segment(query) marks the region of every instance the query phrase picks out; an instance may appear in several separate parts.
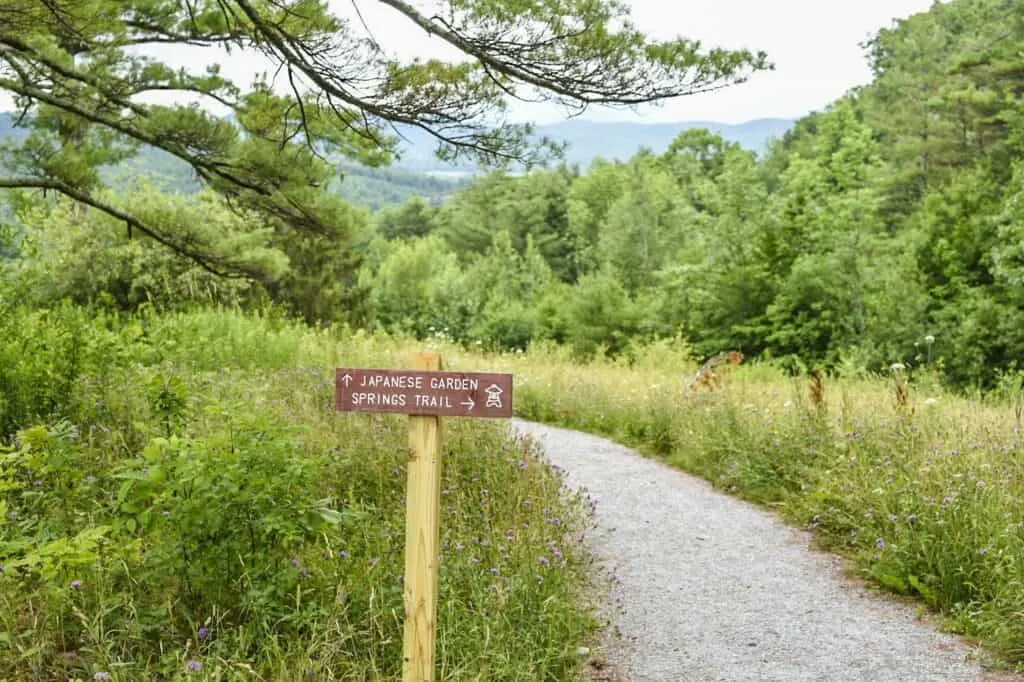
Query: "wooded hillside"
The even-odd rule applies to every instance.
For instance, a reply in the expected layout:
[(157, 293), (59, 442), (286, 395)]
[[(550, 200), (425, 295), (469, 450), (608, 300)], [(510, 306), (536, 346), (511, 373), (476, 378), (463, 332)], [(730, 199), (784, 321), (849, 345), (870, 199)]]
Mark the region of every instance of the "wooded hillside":
[[(704, 357), (730, 348), (795, 369), (817, 366), (857, 371), (886, 369), (895, 363), (933, 370), (957, 386), (1015, 382), (1024, 352), (1024, 117), (1024, 0), (955, 0), (882, 29), (865, 48), (876, 78), (820, 112), (807, 116), (760, 155), (706, 131), (684, 131), (663, 152), (642, 151), (625, 161), (481, 177), (435, 206), (440, 180), (406, 182), (407, 192), (425, 195), (372, 213), (347, 203), (330, 210), (341, 241), (283, 231), (240, 233), (217, 247), (230, 262), (257, 262), (260, 274), (224, 282), (174, 255), (157, 255), (109, 217), (19, 195), (14, 204), (37, 249), (27, 249), (17, 277), (36, 297), (66, 297), (130, 307), (145, 301), (174, 306), (185, 300), (279, 301), (312, 321), (339, 321), (426, 336), (440, 333), (469, 344), (510, 348), (545, 340), (569, 344), (579, 353), (626, 352), (634, 339), (681, 335)], [(185, 201), (144, 186), (132, 191), (184, 220), (219, 225), (222, 237), (246, 222), (214, 200)], [(402, 172), (374, 171), (381, 178), (408, 180)]]

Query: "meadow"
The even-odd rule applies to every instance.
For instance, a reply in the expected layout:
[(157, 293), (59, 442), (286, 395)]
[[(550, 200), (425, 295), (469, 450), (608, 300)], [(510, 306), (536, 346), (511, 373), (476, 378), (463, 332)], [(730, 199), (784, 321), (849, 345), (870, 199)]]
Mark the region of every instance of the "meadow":
[[(8, 310), (0, 326), (0, 565), (0, 679), (392, 679), (400, 667), (406, 426), (399, 415), (338, 415), (332, 408), (334, 366), (407, 367), (414, 349), (439, 351), (448, 369), (514, 372), (516, 415), (608, 436), (769, 508), (793, 525), (809, 529), (822, 547), (850, 558), (850, 571), (885, 590), (912, 597), (947, 628), (979, 642), (1007, 668), (1024, 661), (1020, 392), (967, 396), (947, 392), (927, 369), (895, 367), (880, 377), (838, 373), (815, 381), (754, 363), (723, 373), (716, 389), (692, 384), (697, 366), (686, 343), (668, 340), (635, 347), (615, 358), (577, 359), (568, 348), (538, 345), (527, 352), (472, 352), (441, 337), (421, 343), (341, 329), (315, 330), (271, 313), (259, 315), (220, 310), (123, 316), (66, 305), (49, 310)], [(499, 422), (451, 419), (446, 422), (438, 679), (578, 679), (600, 631), (592, 607), (603, 587), (583, 543), (592, 509), (581, 492), (568, 491), (532, 444), (512, 438)]]
[(527, 353), (507, 353), (482, 360), (469, 356), (454, 359), (455, 364), (516, 372), (517, 410), (522, 417), (604, 435), (707, 479), (720, 489), (768, 507), (792, 525), (812, 531), (817, 545), (848, 558), (851, 573), (880, 588), (918, 600), (922, 614), (935, 613), (944, 628), (982, 644), (1000, 666), (1015, 667), (1024, 660), (1024, 480), (1021, 391), (1008, 384), (992, 394), (961, 395), (945, 391), (927, 367), (894, 366), (883, 374), (837, 373), (816, 381), (806, 376), (790, 377), (767, 365), (747, 364), (721, 377), (719, 389), (690, 385), (698, 368), (684, 342), (662, 341), (615, 358), (578, 362), (568, 350), (552, 346)]
[[(412, 348), (392, 339), (336, 330), (317, 331), (272, 315), (246, 315), (226, 310), (162, 315), (146, 312), (128, 317), (60, 305), (50, 310), (6, 309), (0, 322), (0, 679), (107, 680), (394, 680), (401, 668), (406, 419), (400, 416), (335, 414), (333, 407), (334, 366), (405, 366)], [(438, 680), (562, 680), (577, 677), (594, 633), (590, 558), (579, 543), (589, 516), (584, 498), (564, 491), (559, 474), (541, 462), (531, 444), (515, 440), (497, 421), (452, 419), (446, 422), (438, 650)]]

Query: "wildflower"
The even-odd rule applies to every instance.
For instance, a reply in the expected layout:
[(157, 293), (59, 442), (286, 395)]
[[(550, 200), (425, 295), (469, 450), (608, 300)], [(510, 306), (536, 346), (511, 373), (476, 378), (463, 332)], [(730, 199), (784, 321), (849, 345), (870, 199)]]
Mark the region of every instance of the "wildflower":
[(899, 517), (897, 515), (890, 513), (888, 516), (889, 520), (893, 522), (897, 522), (899, 521)]
[(340, 550), (339, 553), (339, 557), (343, 559), (348, 559), (350, 556), (349, 552), (345, 550)]
[(885, 549), (886, 545), (885, 541), (881, 538), (877, 538), (875, 544), (878, 549)]
[(73, 580), (70, 584), (71, 588), (76, 590), (81, 588), (83, 584), (81, 580)]
[(897, 362), (890, 365), (890, 370), (895, 373), (896, 372), (902, 371), (906, 369), (905, 364)]
[(546, 566), (550, 564), (550, 563), (549, 559), (545, 556), (539, 556), (539, 561), (542, 565)]
[(924, 337), (924, 340), (926, 344), (930, 345), (934, 343), (935, 339), (934, 335), (929, 334)]
[(94, 674), (93, 677), (94, 680), (110, 680), (112, 676), (111, 677), (111, 673), (104, 671), (99, 671)]
[(524, 460), (520, 460), (518, 466), (520, 470), (524, 470), (526, 469), (528, 465), (526, 461)]
[(455, 550), (459, 552), (463, 551), (464, 549), (464, 545), (458, 542), (455, 546)]
[(986, 484), (984, 480), (980, 480), (976, 482), (976, 487), (981, 488), (985, 487)]
[(491, 573), (495, 575), (497, 575), (501, 572), (500, 571), (497, 567), (492, 567), (490, 570)]
[(946, 505), (950, 504), (953, 502), (953, 498), (949, 496), (948, 496), (943, 499), (943, 504)]
[(907, 522), (912, 522), (916, 520), (918, 518), (917, 514), (912, 514), (907, 516)]
[(924, 405), (928, 406), (932, 406), (937, 405), (938, 401), (937, 399), (933, 397), (929, 397), (924, 401)]
[(204, 639), (209, 636), (209, 632), (208, 628), (204, 627), (200, 627), (197, 632), (198, 639)]
[(187, 662), (186, 666), (189, 670), (193, 672), (197, 672), (202, 669), (202, 665), (199, 661), (192, 659)]

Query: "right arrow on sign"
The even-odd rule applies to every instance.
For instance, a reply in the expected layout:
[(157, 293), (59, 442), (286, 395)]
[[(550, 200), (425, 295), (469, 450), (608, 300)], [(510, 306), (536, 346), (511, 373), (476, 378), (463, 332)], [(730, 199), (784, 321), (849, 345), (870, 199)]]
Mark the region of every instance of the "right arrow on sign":
[(466, 401), (464, 401), (460, 404), (467, 407), (467, 411), (472, 411), (475, 405), (475, 400), (474, 402), (472, 398), (470, 398)]

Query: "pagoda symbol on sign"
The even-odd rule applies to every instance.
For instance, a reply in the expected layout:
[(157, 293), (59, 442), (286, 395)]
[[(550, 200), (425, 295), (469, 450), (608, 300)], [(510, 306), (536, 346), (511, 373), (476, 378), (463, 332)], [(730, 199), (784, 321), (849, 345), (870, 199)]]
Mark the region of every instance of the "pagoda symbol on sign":
[(503, 392), (502, 388), (501, 388), (495, 384), (488, 386), (485, 390), (487, 397), (485, 406), (491, 408), (502, 408), (501, 396)]

